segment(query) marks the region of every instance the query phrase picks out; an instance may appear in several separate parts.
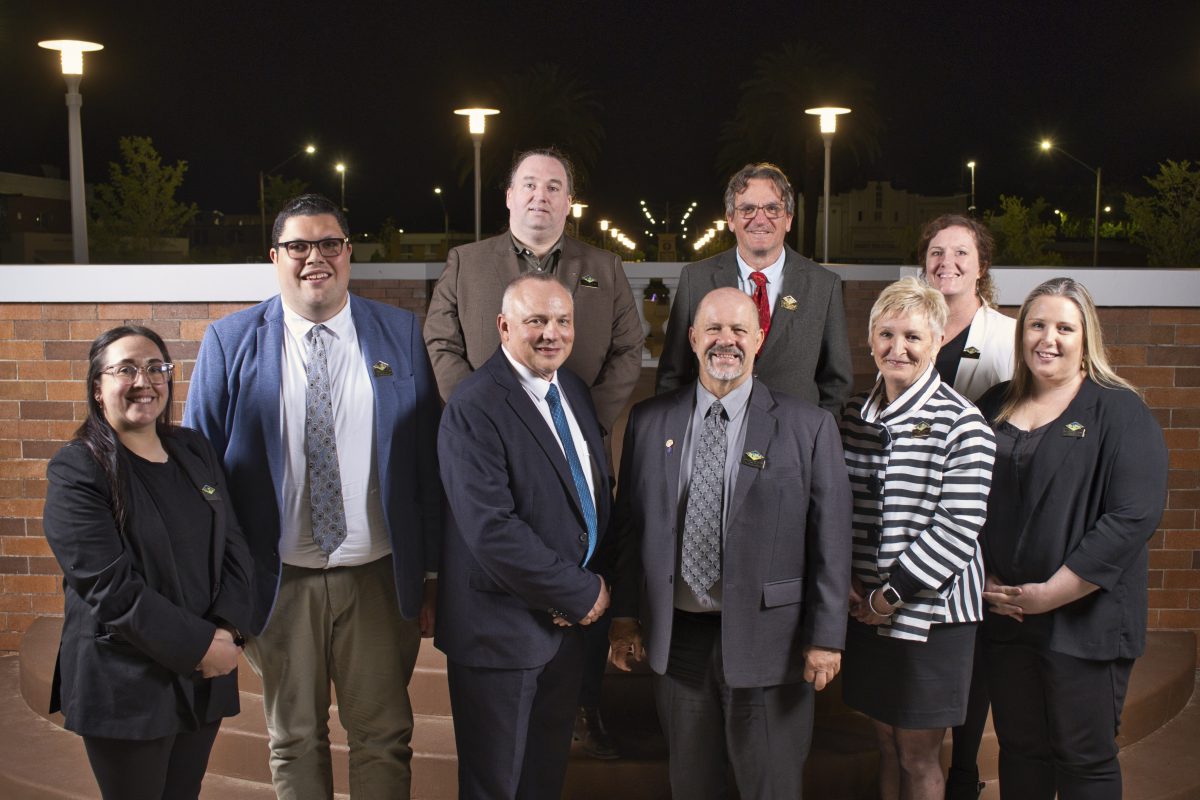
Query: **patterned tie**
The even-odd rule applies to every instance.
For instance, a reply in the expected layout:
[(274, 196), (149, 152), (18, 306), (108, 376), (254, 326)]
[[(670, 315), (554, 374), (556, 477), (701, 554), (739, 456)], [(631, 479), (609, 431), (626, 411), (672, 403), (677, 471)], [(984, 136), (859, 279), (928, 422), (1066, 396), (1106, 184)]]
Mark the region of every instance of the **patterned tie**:
[(561, 401), (558, 387), (552, 383), (545, 398), (549, 406), (556, 431), (564, 449), (587, 527), (588, 543), (587, 552), (581, 564), (585, 567), (594, 552), (597, 540), (597, 518), (595, 506), (578, 456)]
[[(767, 277), (759, 270), (751, 270), (750, 277), (755, 286), (752, 298), (757, 308), (760, 326), (763, 332), (763, 347), (771, 326), (771, 316), (769, 300), (766, 288), (768, 281)], [(759, 350), (761, 354), (762, 345)]]
[(727, 422), (722, 404), (717, 400), (710, 407), (701, 432), (694, 457), (685, 514), (682, 559), (682, 572), (684, 580), (697, 597), (701, 597), (719, 580), (721, 573), (721, 539), (723, 500), (727, 446), (726, 437)]
[(323, 324), (314, 325), (306, 337), (309, 344), (309, 356), (306, 368), (307, 380), (306, 398), (305, 449), (309, 487), (312, 536), (316, 544), (327, 555), (335, 551), (346, 538), (346, 522), (335, 434), (331, 387), (324, 334), (328, 329)]

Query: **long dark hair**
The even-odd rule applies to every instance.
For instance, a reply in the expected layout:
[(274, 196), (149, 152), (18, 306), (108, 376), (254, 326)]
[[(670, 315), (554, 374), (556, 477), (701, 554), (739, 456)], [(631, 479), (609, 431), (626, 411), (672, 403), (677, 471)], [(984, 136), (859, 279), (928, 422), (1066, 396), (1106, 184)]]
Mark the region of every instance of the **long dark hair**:
[[(89, 365), (86, 379), (88, 410), (87, 418), (77, 430), (74, 439), (82, 443), (102, 468), (110, 484), (113, 515), (119, 530), (123, 528), (126, 518), (125, 497), (126, 481), (118, 456), (118, 437), (105, 415), (98, 396), (98, 389), (102, 370), (108, 366), (105, 362), (106, 350), (116, 341), (131, 336), (140, 336), (150, 340), (159, 350), (165, 362), (170, 362), (169, 352), (162, 338), (152, 329), (137, 325), (123, 325), (104, 332), (92, 342), (89, 352)], [(168, 376), (166, 405), (156, 421), (156, 428), (160, 436), (170, 435), (172, 425), (171, 416), (173, 397), (173, 376)]]

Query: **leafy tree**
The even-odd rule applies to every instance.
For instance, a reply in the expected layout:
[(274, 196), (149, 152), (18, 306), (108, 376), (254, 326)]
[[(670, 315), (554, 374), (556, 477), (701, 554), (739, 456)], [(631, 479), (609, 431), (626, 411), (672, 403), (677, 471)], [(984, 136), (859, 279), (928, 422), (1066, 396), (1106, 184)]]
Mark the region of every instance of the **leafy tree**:
[(1195, 169), (1189, 160), (1177, 162), (1169, 160), (1159, 164), (1159, 175), (1144, 178), (1155, 194), (1140, 198), (1125, 193), (1126, 211), (1132, 222), (1132, 240), (1148, 248), (1148, 266), (1175, 267), (1200, 267), (1200, 164)]
[(756, 60), (752, 77), (741, 85), (741, 93), (734, 118), (723, 126), (716, 168), (726, 177), (750, 162), (771, 161), (785, 171), (805, 199), (803, 219), (797, 227), (805, 255), (812, 257), (816, 249), (817, 205), (823, 193), (824, 146), (816, 118), (805, 114), (803, 109), (823, 105), (848, 105), (854, 111), (850, 122), (843, 120), (837, 138), (837, 148), (847, 150), (859, 161), (876, 159), (880, 151), (876, 136), (882, 125), (874, 108), (873, 87), (821, 47), (798, 41), (767, 53)]
[(185, 205), (174, 199), (187, 169), (187, 161), (177, 161), (174, 166), (165, 165), (149, 137), (132, 136), (119, 139), (122, 164), (109, 162), (110, 183), (96, 185), (92, 210), (94, 215), (93, 246), (100, 257), (132, 261), (154, 258), (155, 240), (179, 235), (197, 212), (195, 204)]
[[(506, 179), (514, 153), (535, 147), (556, 146), (568, 155), (575, 167), (577, 193), (598, 161), (604, 136), (602, 119), (603, 108), (598, 94), (574, 73), (556, 64), (538, 63), (523, 72), (502, 76), (491, 85), (491, 93), (502, 113), (489, 119), (485, 144), (481, 154), (483, 182), (487, 185)], [(465, 141), (459, 148), (459, 182), (464, 185), (471, 177), (474, 166), (474, 157), (469, 135), (464, 124), (458, 135)]]
[(267, 226), (271, 226), (277, 213), (287, 201), (306, 192), (308, 188), (308, 183), (299, 179), (287, 179), (278, 175), (266, 175), (264, 182), (264, 208)]
[(985, 214), (985, 222), (992, 231), (996, 244), (993, 260), (995, 264), (1028, 266), (1039, 265), (1058, 265), (1062, 263), (1061, 255), (1050, 251), (1050, 245), (1054, 241), (1055, 227), (1052, 223), (1044, 223), (1040, 221), (1045, 212), (1047, 205), (1043, 198), (1037, 198), (1028, 208), (1021, 197), (1000, 195), (1000, 213), (989, 211)]

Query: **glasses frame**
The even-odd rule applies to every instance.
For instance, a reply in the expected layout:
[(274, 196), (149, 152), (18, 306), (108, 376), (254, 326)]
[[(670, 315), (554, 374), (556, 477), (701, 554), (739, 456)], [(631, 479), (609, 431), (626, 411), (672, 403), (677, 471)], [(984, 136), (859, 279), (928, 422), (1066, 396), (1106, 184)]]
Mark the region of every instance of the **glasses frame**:
[[(288, 256), (297, 259), (307, 259), (315, 247), (323, 258), (335, 258), (340, 256), (345, 250), (346, 245), (351, 241), (349, 237), (328, 237), (320, 240), (308, 240), (298, 239), (280, 242), (275, 245), (276, 249), (281, 247)], [(327, 242), (336, 242), (338, 247), (336, 254), (323, 252), (322, 245)], [(297, 244), (308, 245), (303, 255), (291, 253), (290, 247)]]
[[(160, 386), (169, 383), (173, 375), (175, 364), (171, 362), (161, 362), (144, 366), (125, 363), (111, 365), (98, 372), (108, 375), (124, 385), (133, 385), (137, 380), (139, 374), (143, 374), (150, 385)], [(133, 369), (135, 374), (130, 378), (122, 377), (115, 371), (126, 368)], [(162, 375), (163, 380), (156, 382), (154, 376)]]
[[(768, 204), (758, 205), (744, 204), (734, 208), (734, 212), (742, 219), (748, 221), (754, 219), (760, 210), (767, 219), (774, 220), (785, 217), (788, 213), (786, 204), (779, 202), (774, 202)], [(779, 213), (773, 216), (768, 210), (769, 207), (774, 207), (778, 209)]]

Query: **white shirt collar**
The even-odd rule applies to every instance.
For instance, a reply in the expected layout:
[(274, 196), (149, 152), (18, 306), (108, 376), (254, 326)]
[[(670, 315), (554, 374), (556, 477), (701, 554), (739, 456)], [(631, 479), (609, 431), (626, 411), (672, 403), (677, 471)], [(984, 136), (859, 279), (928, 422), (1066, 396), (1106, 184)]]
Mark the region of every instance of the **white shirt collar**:
[(549, 382), (535, 373), (527, 367), (516, 360), (502, 343), (502, 351), (517, 374), (519, 381), (525, 390), (537, 400), (543, 402), (552, 384), (559, 387), (560, 397), (562, 394), (561, 386), (557, 381), (557, 370)]
[[(780, 254), (776, 261), (761, 271), (767, 277), (768, 285), (775, 287), (780, 285), (784, 262), (786, 258), (787, 250), (786, 246), (781, 248)], [(755, 271), (743, 258), (739, 249), (734, 247), (740, 276), (744, 284), (748, 285), (751, 281), (750, 274)]]
[(293, 310), (281, 299), (284, 324), (297, 340), (303, 341), (311, 329), (317, 324), (323, 324), (330, 330), (336, 339), (343, 341), (355, 332), (353, 325), (351, 313), (351, 304), (347, 296), (347, 301), (341, 310), (331, 318), (321, 323), (315, 323), (302, 316)]

